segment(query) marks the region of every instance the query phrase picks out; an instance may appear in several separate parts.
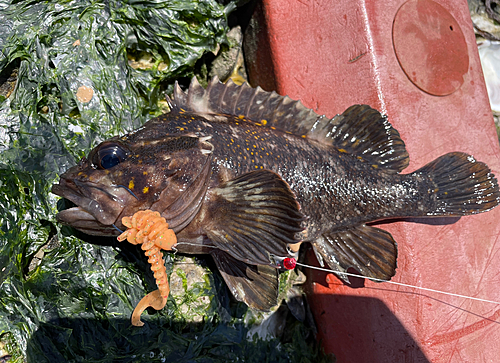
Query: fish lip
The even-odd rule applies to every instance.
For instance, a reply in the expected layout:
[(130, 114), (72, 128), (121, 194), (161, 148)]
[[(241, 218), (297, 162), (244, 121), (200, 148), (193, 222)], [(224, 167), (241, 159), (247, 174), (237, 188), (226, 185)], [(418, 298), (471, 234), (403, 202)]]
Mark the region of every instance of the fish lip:
[(59, 223), (70, 226), (88, 235), (105, 236), (110, 236), (119, 235), (119, 232), (111, 225), (106, 225), (102, 224), (91, 214), (81, 207), (73, 207), (61, 211), (56, 215), (56, 219)]
[[(60, 223), (68, 225), (83, 231), (78, 225), (79, 218), (83, 218), (87, 224), (85, 229), (93, 231), (94, 229), (89, 227), (89, 224), (95, 224), (95, 230), (101, 230), (105, 229), (114, 232), (112, 225), (115, 224), (123, 210), (123, 204), (113, 194), (106, 190), (106, 187), (102, 187), (92, 182), (85, 182), (68, 179), (62, 176), (58, 184), (54, 184), (51, 189), (52, 193), (67, 199), (78, 206), (75, 208), (70, 208), (57, 214), (56, 218)], [(88, 197), (92, 192), (96, 192), (109, 199), (106, 207), (95, 198)], [(97, 233), (87, 233), (95, 235)], [(113, 204), (108, 208), (110, 203)]]
[[(80, 209), (85, 211), (91, 215), (93, 215), (89, 211), (82, 207), (82, 205), (89, 205), (91, 199), (86, 197), (79, 191), (77, 185), (72, 181), (61, 177), (59, 184), (54, 184), (51, 189), (51, 192), (56, 195), (60, 196), (67, 199), (77, 205)], [(96, 220), (98, 219), (93, 216), (91, 216)], [(57, 214), (59, 215), (62, 211)]]
[[(58, 184), (52, 185), (51, 192), (54, 194), (67, 199), (77, 205), (81, 210), (86, 210), (80, 206), (84, 203), (81, 203), (87, 201), (87, 203), (91, 200), (83, 196), (77, 188), (75, 183), (70, 180), (64, 179), (66, 178), (61, 178)], [(62, 211), (57, 214), (59, 215)]]
[(59, 196), (69, 199), (65, 196), (67, 195), (72, 191), (77, 191), (76, 186), (72, 181), (65, 178), (61, 177), (59, 183), (57, 184), (53, 184), (51, 190), (52, 193)]
[(71, 182), (66, 181), (65, 179), (61, 179), (59, 184), (53, 184), (51, 190), (52, 193), (63, 198), (67, 199), (75, 204), (79, 205), (82, 198), (77, 189), (75, 184)]

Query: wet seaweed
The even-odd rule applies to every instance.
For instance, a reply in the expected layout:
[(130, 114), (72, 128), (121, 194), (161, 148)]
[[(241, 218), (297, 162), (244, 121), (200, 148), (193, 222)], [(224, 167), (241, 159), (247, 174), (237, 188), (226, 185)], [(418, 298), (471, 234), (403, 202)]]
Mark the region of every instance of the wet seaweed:
[(181, 256), (166, 255), (167, 271), (178, 288), (161, 312), (150, 311), (142, 317), (147, 324), (142, 328), (132, 327), (129, 319), (136, 302), (156, 287), (146, 261), (137, 247), (120, 245), (113, 239), (89, 237), (56, 223), (55, 215), (65, 202), (50, 194), (50, 187), (59, 175), (101, 141), (136, 128), (149, 119), (163, 112), (163, 94), (178, 77), (190, 78), (194, 73), (197, 60), (226, 42), (227, 16), (236, 6), (231, 1), (222, 5), (214, 0), (128, 1), (54, 0), (42, 2), (0, 0), (0, 344), (11, 356), (9, 362), (63, 362), (67, 361), (108, 362), (176, 361), (217, 362), (221, 361), (272, 362), (290, 361), (315, 362), (321, 359), (319, 346), (310, 347), (311, 333), (303, 324), (292, 323), (285, 340), (248, 339), (248, 327), (243, 323), (247, 307), (232, 300), (221, 276), (196, 263), (205, 273), (200, 281), (189, 283), (189, 270), (177, 267), (187, 262)]

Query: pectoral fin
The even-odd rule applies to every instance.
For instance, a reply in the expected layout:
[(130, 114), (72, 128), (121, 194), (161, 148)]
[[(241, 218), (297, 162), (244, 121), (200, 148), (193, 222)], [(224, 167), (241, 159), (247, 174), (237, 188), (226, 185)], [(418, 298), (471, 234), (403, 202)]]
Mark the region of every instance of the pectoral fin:
[(274, 266), (275, 262), (271, 256), (286, 257), (294, 257), (293, 251), (287, 247), (300, 242), (299, 234), (303, 229), (300, 225), (304, 218), (299, 210), (299, 206), (287, 183), (282, 180), (280, 176), (270, 171), (264, 170), (244, 174), (230, 181), (211, 191), (207, 212), (205, 216), (204, 228), (207, 236), (217, 248), (226, 252), (236, 259), (254, 265), (265, 265)]
[(325, 260), (329, 267), (336, 272), (338, 276), (348, 283), (349, 281), (346, 275), (340, 273), (346, 272), (349, 267), (355, 268), (360, 274), (369, 278), (388, 280), (395, 274), (397, 255), (397, 244), (389, 233), (383, 230), (363, 224), (355, 227), (339, 231), (326, 233), (312, 243), (322, 266)]
[(277, 269), (269, 266), (261, 265), (249, 265), (233, 258), (228, 254), (219, 250), (215, 250), (212, 254), (217, 266), (230, 290), (236, 299), (245, 303), (251, 307), (263, 311), (267, 311), (277, 304), (278, 292), (278, 273)]

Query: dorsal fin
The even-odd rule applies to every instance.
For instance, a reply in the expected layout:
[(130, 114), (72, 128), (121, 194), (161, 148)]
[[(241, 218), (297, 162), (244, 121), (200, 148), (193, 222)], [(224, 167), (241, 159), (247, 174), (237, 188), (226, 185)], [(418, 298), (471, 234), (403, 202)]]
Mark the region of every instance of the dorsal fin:
[(404, 143), (399, 134), (379, 112), (366, 105), (354, 105), (332, 119), (317, 114), (312, 110), (307, 108), (299, 101), (295, 101), (288, 97), (279, 95), (275, 92), (268, 92), (258, 87), (253, 89), (246, 83), (240, 86), (236, 85), (230, 79), (225, 85), (214, 76), (205, 90), (194, 77), (187, 92), (182, 91), (176, 82), (174, 89), (173, 100), (168, 99), (173, 112), (184, 111), (213, 114), (241, 115), (262, 125), (299, 136), (306, 136), (324, 144), (330, 145), (344, 152), (352, 154), (362, 160), (381, 167), (386, 171), (396, 173), (401, 171), (408, 165), (409, 161)]
[(332, 120), (325, 119), (319, 119), (317, 123), (312, 127), (307, 137), (323, 143), (329, 143), (341, 151), (357, 156), (359, 159), (384, 168), (386, 172), (398, 173), (408, 166), (409, 160), (409, 156), (406, 150), (404, 142), (401, 138), (398, 131), (392, 127), (385, 116), (383, 116), (376, 110), (367, 105), (353, 105), (341, 114), (336, 116)]
[(288, 132), (297, 135), (305, 135), (318, 120), (324, 117), (307, 108), (299, 101), (295, 101), (287, 96), (282, 96), (274, 92), (268, 92), (259, 87), (253, 88), (246, 83), (240, 86), (230, 80), (223, 85), (215, 76), (210, 82), (205, 90), (194, 76), (187, 92), (182, 91), (177, 82), (174, 87), (173, 100), (168, 99), (173, 112), (181, 110), (202, 113), (217, 114), (242, 115), (251, 120), (258, 122), (265, 120), (265, 126)]

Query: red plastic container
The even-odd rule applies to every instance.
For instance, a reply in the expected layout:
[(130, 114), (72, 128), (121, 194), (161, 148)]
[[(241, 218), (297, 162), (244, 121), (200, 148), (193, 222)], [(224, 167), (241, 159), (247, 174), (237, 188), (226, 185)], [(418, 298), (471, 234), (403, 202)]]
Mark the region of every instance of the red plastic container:
[[(446, 152), (464, 151), (487, 163), (500, 177), (500, 149), (489, 105), (466, 0), (383, 0), (262, 0), (250, 25), (246, 47), (248, 66), (252, 83), (302, 101), (307, 106), (330, 117), (357, 103), (366, 103), (386, 114), (406, 143), (411, 162), (405, 173), (413, 171)], [(339, 362), (498, 362), (500, 355), (500, 305), (469, 300), (359, 279), (351, 287), (344, 285), (335, 275), (309, 270), (309, 298), (325, 350), (335, 354)], [(399, 246), (398, 268), (394, 281), (491, 300), (500, 301), (500, 241), (500, 207), (487, 213), (451, 220), (443, 218), (387, 223), (378, 226), (391, 232)]]

